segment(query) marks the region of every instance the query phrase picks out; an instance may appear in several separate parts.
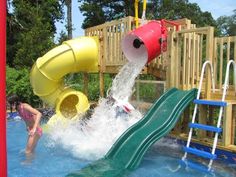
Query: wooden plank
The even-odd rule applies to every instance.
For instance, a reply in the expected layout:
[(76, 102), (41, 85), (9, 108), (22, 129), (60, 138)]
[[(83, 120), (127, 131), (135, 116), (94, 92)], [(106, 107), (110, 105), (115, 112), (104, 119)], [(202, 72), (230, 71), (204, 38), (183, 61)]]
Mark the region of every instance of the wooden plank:
[[(210, 106), (208, 107), (208, 111), (209, 117), (208, 115), (209, 119), (208, 117), (208, 123), (207, 121), (208, 125), (212, 126), (216, 125), (214, 118), (214, 111), (215, 107), (214, 106)], [(207, 132), (207, 137), (209, 138), (213, 138), (214, 133), (212, 132)], [(218, 109), (220, 108), (215, 108)]]
[(186, 62), (187, 64), (186, 59), (186, 52), (187, 42), (187, 38), (186, 34), (184, 34), (183, 41), (183, 72), (182, 76), (183, 84), (183, 90), (187, 89), (186, 86)]
[[(200, 36), (200, 49), (199, 53), (200, 59), (200, 69), (202, 68), (203, 62), (203, 37), (204, 37), (202, 33)], [(202, 71), (200, 71), (200, 72), (201, 72)]]
[(182, 132), (180, 133), (184, 133), (187, 134), (189, 130), (188, 125), (188, 124), (190, 121), (190, 114), (191, 116), (190, 111), (190, 106), (189, 106), (185, 109), (182, 123)]
[(232, 107), (233, 111), (232, 116), (233, 114), (232, 119), (232, 132), (231, 141), (233, 145), (236, 145), (236, 140), (235, 142), (236, 137), (235, 139), (236, 135), (236, 105), (233, 105), (233, 109)]
[[(193, 33), (194, 32), (198, 34), (208, 34), (209, 27), (201, 27), (199, 28), (187, 29), (183, 29), (183, 30), (176, 32), (180, 34), (183, 33)], [(212, 26), (211, 28), (213, 28)]]
[(100, 96), (103, 97), (104, 97), (104, 87), (105, 89), (104, 82), (104, 74), (101, 70), (99, 73), (99, 86)]
[(88, 88), (89, 78), (89, 74), (87, 73), (83, 73), (83, 77), (84, 83), (83, 91), (86, 96), (88, 96)]
[(122, 61), (121, 52), (121, 25), (120, 23), (117, 27), (117, 58), (120, 60), (118, 61)]
[(198, 89), (198, 87), (200, 80), (200, 65), (201, 67), (200, 60), (200, 37), (198, 34), (197, 39), (196, 44), (197, 42), (196, 46), (197, 50), (196, 48), (196, 86)]
[(187, 65), (186, 72), (187, 70), (186, 75), (186, 89), (188, 90), (190, 87), (190, 79), (191, 75), (190, 75), (191, 59), (191, 34), (189, 33), (186, 35), (188, 36), (187, 39), (188, 43), (187, 48), (187, 56), (186, 65), (187, 63), (186, 67)]
[(221, 37), (220, 44), (220, 64), (219, 73), (220, 71), (219, 76), (219, 87), (223, 86), (222, 85), (223, 71), (223, 40)]
[(112, 26), (109, 26), (108, 36), (109, 38), (109, 44), (108, 42), (109, 50), (109, 55), (108, 59), (109, 63), (112, 63), (112, 57), (113, 53), (112, 46), (112, 40), (113, 36), (112, 31)]
[(174, 33), (172, 30), (169, 34), (170, 38), (169, 36), (169, 47), (171, 48), (170, 59), (170, 68), (169, 73), (170, 71), (170, 78), (169, 76), (170, 81), (170, 85), (168, 86), (172, 87), (175, 87), (175, 83), (176, 73), (178, 72), (178, 68), (175, 66), (177, 66), (176, 63), (175, 48), (174, 41)]
[(179, 78), (178, 79), (178, 88), (183, 89), (183, 84), (184, 86), (183, 81), (183, 68), (182, 57), (181, 59), (182, 55), (182, 51), (183, 51), (182, 47), (182, 43), (180, 35), (176, 34), (177, 50), (177, 55), (176, 55), (178, 59), (178, 68), (180, 68)]
[(108, 58), (108, 42), (107, 37), (108, 39), (107, 29), (105, 26), (102, 31), (103, 39), (102, 37), (102, 42), (103, 46), (101, 52), (102, 55), (99, 56), (103, 56), (101, 58), (100, 66), (101, 64), (100, 71), (103, 72), (104, 72), (106, 67), (106, 65)]
[[(199, 105), (199, 123), (202, 124), (207, 124), (207, 120), (206, 122), (207, 116), (207, 107), (204, 105)], [(202, 139), (206, 137), (206, 131), (202, 130), (198, 130), (198, 136), (199, 134), (198, 138)]]
[(179, 36), (176, 34), (176, 30), (175, 29), (174, 36), (174, 41), (173, 41), (175, 45), (175, 49), (176, 65), (176, 72), (177, 70), (176, 75), (175, 84), (176, 88), (181, 89), (180, 86), (180, 79), (182, 70), (181, 65), (181, 54), (179, 50), (180, 47), (179, 44), (178, 40), (175, 39)]
[(195, 54), (196, 50), (196, 42), (195, 44), (196, 36), (195, 38), (196, 34), (194, 33), (192, 33), (192, 45), (193, 43), (192, 48), (192, 69), (191, 76), (192, 74), (191, 78), (192, 76), (191, 81), (191, 88), (192, 88), (196, 87), (194, 85), (195, 77), (195, 73), (196, 61), (196, 57), (195, 59), (196, 55), (195, 57), (196, 52)]
[(113, 54), (112, 59), (114, 63), (119, 62), (119, 58), (117, 56), (117, 47), (116, 43), (117, 41), (116, 36), (117, 38), (116, 33), (117, 35), (116, 31), (116, 27), (117, 29), (116, 25), (114, 25), (112, 30), (113, 38), (113, 44), (112, 42), (113, 46), (112, 44)]
[(230, 59), (230, 38), (228, 36), (227, 41), (227, 64)]
[(232, 138), (232, 126), (231, 128), (232, 124), (232, 104), (228, 104), (225, 108), (224, 114), (223, 127), (223, 144), (224, 146), (228, 146), (232, 144), (231, 140)]
[[(212, 63), (213, 57), (213, 48), (214, 32), (214, 28), (212, 27), (208, 27), (208, 32), (206, 40), (206, 56), (207, 60), (211, 61)], [(209, 68), (207, 71), (207, 76), (206, 89), (205, 87), (206, 93), (206, 97), (207, 99), (210, 98), (211, 88), (211, 74)]]
[(213, 56), (213, 71), (214, 69), (213, 73), (214, 71), (215, 85), (217, 85), (218, 78), (217, 77), (218, 69), (217, 65), (218, 67), (217, 63), (218, 65), (217, 51), (218, 47), (217, 49), (218, 45), (217, 47), (217, 38), (214, 38), (214, 49), (213, 53), (214, 51)]
[[(182, 19), (173, 20), (173, 22), (179, 24), (182, 29), (189, 29), (191, 22), (192, 21), (186, 18), (182, 18)], [(171, 24), (170, 26), (167, 24), (168, 27), (172, 26)]]

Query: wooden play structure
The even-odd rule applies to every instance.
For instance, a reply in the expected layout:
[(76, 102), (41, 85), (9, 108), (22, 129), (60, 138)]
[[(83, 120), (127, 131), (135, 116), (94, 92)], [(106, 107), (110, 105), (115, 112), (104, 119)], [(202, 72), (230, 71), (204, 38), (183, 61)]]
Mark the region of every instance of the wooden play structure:
[[(213, 64), (216, 90), (214, 94), (211, 87), (212, 83), (210, 75), (210, 70), (208, 67), (205, 73), (200, 97), (209, 100), (221, 100), (225, 75), (227, 62), (233, 59), (236, 63), (236, 36), (224, 37), (214, 37), (214, 28), (209, 26), (205, 27), (197, 27), (188, 19), (180, 19), (173, 22), (179, 24), (178, 31), (176, 30), (176, 26), (168, 25), (168, 44), (167, 51), (144, 67), (142, 74), (149, 74), (155, 76), (157, 81), (165, 82), (166, 89), (174, 87), (185, 90), (193, 88), (198, 88), (203, 63), (207, 60)], [(104, 73), (116, 73), (127, 61), (121, 51), (121, 41), (124, 35), (135, 28), (135, 18), (131, 16), (86, 29), (85, 36), (98, 36), (100, 41), (99, 62), (100, 88), (100, 95), (104, 97)], [(236, 152), (236, 96), (232, 66), (230, 72), (230, 81), (226, 96), (227, 105), (225, 108), (222, 121), (223, 132), (219, 137), (218, 148), (233, 152)], [(191, 121), (192, 109), (191, 105), (183, 115), (181, 120), (172, 132), (172, 136), (187, 140), (188, 132), (188, 123)], [(199, 108), (199, 115), (198, 122), (211, 125), (216, 124), (218, 114), (216, 106), (207, 106), (201, 105)], [(213, 136), (210, 132), (200, 130), (196, 130), (193, 135), (193, 141), (207, 145), (212, 144)], [(144, 82), (140, 84), (146, 84)]]

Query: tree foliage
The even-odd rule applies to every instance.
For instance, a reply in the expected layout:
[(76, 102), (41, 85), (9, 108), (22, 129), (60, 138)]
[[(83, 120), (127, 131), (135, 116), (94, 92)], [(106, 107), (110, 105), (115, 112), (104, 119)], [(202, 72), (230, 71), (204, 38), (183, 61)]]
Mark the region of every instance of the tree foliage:
[(222, 37), (223, 36), (236, 36), (236, 8), (233, 12), (233, 15), (229, 16), (222, 16), (217, 19), (217, 27), (220, 29)]
[(35, 106), (37, 106), (42, 102), (40, 101), (39, 101), (38, 97), (33, 94), (32, 88), (30, 84), (29, 75), (29, 70), (25, 68), (20, 70), (16, 70), (15, 68), (12, 68), (8, 66), (6, 68), (6, 81), (7, 79), (6, 86), (6, 94), (7, 96), (14, 93), (20, 96), (24, 101), (29, 103)]
[(60, 1), (56, 0), (8, 0), (7, 13), (7, 57), (6, 86), (6, 91), (7, 95), (14, 93), (18, 94), (21, 97), (27, 102), (34, 105), (38, 106), (40, 102), (37, 96), (34, 95), (30, 84), (29, 77), (30, 69), (38, 58), (43, 55), (48, 51), (55, 45), (53, 40), (56, 29), (55, 22), (64, 18), (62, 8), (62, 4)]
[[(199, 6), (195, 3), (189, 3), (188, 0), (151, 0), (147, 2), (147, 10), (146, 15), (148, 19), (163, 19), (174, 20), (183, 18), (187, 18), (199, 26), (204, 26), (208, 25), (214, 26), (216, 25), (215, 21), (212, 16), (210, 12), (202, 12)], [(128, 16), (134, 16), (134, 1), (126, 0), (79, 0), (77, 1), (83, 4), (79, 7), (81, 11), (85, 17), (82, 28), (87, 28), (93, 26), (104, 23), (104, 22), (123, 17)], [(139, 5), (139, 17), (141, 16), (142, 8), (142, 3), (140, 0)]]
[(189, 3), (188, 0), (151, 0), (151, 4), (148, 9), (149, 13), (148, 14), (149, 18), (154, 19), (163, 19), (174, 20), (183, 18), (187, 18), (191, 20), (191, 22), (197, 25), (198, 26), (216, 26), (215, 21), (212, 16), (211, 13), (207, 12), (202, 12), (199, 6), (195, 3)]
[(134, 16), (134, 5), (133, 1), (127, 0), (78, 0), (78, 2), (82, 4), (79, 8), (85, 17), (84, 21), (82, 25), (82, 28), (86, 28), (101, 24), (107, 21), (110, 21), (119, 18), (131, 15)]
[(54, 46), (54, 36), (56, 29), (55, 22), (63, 18), (63, 14), (61, 2), (57, 0), (20, 0), (11, 0), (13, 1), (8, 1), (10, 5), (7, 10), (7, 64), (12, 67), (16, 67), (20, 68), (22, 67), (26, 67), (30, 68), (38, 57), (42, 55), (47, 51)]

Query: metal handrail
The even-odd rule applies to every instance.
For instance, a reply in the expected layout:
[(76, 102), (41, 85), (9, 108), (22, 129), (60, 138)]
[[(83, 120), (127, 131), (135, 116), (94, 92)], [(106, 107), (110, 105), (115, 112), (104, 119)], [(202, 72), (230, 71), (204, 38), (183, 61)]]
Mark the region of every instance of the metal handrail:
[[(224, 102), (225, 100), (227, 90), (229, 83), (229, 76), (230, 66), (233, 65), (234, 77), (234, 88), (236, 93), (236, 63), (234, 60), (230, 60), (227, 64), (225, 79), (225, 80), (223, 88), (222, 100), (220, 101)], [(215, 92), (215, 84), (213, 74), (213, 69), (212, 65), (210, 61), (206, 61), (203, 65), (201, 75), (199, 86), (198, 94), (197, 95), (197, 99), (201, 98), (200, 97), (201, 90), (202, 86), (204, 72), (207, 64), (209, 64), (211, 69), (211, 75), (213, 87), (213, 92)], [(215, 154), (215, 152), (218, 140), (218, 132), (216, 132), (215, 135), (213, 144), (211, 154)], [(217, 128), (219, 128), (221, 124), (222, 117), (223, 111), (223, 106), (221, 106), (217, 123)], [(189, 134), (186, 147), (189, 147), (192, 136), (193, 128), (190, 128)], [(194, 111), (192, 119), (192, 124), (193, 122), (194, 124), (198, 106), (199, 105), (195, 104)], [(208, 165), (208, 171), (210, 171), (213, 161), (213, 159), (211, 159)], [(185, 160), (187, 156), (187, 152), (185, 152), (184, 157), (183, 155), (182, 160)]]
[(236, 62), (233, 60), (229, 60), (229, 62), (227, 64), (225, 79), (225, 81), (223, 89), (223, 94), (222, 101), (226, 100), (225, 99), (226, 92), (229, 84), (229, 71), (231, 64), (233, 65), (234, 77), (234, 81), (235, 93), (236, 91)]
[[(200, 95), (202, 87), (203, 79), (205, 71), (207, 65), (209, 65), (211, 70), (211, 76), (212, 82), (213, 92), (215, 92), (215, 85), (214, 76), (213, 67), (211, 63), (211, 61), (207, 60), (209, 61), (205, 61), (202, 67), (202, 69), (201, 73), (199, 86), (197, 95), (197, 99), (201, 98), (200, 97)], [(190, 129), (189, 133), (186, 147), (189, 147), (190, 146), (190, 142), (192, 137), (193, 128), (190, 128)], [(192, 123), (196, 122), (195, 121), (196, 116), (197, 112), (198, 105), (196, 104), (195, 103), (194, 111), (192, 119)], [(183, 155), (182, 160), (185, 160), (187, 156), (187, 152), (185, 152), (184, 157)]]
[[(225, 101), (225, 98), (227, 90), (229, 83), (229, 71), (231, 64), (233, 64), (234, 70), (233, 69), (234, 73), (234, 79), (235, 93), (236, 91), (236, 64), (234, 60), (230, 60), (227, 64), (225, 79), (224, 86), (223, 85), (223, 90), (222, 101)], [(215, 133), (214, 141), (213, 143), (212, 152), (210, 153), (215, 154), (215, 150), (217, 145), (218, 137), (218, 133)], [(217, 123), (217, 128), (219, 128), (221, 123), (223, 111), (223, 107), (220, 108), (219, 117)], [(210, 169), (212, 165), (213, 161), (214, 160), (210, 160), (208, 167), (208, 169)]]
[(211, 63), (211, 61), (207, 60), (209, 61), (205, 61), (202, 67), (202, 69), (201, 73), (199, 86), (197, 95), (197, 99), (199, 99), (202, 86), (203, 78), (205, 69), (208, 64), (209, 64), (211, 71), (211, 76), (213, 89), (213, 93), (215, 93), (215, 83), (214, 76), (213, 67)]

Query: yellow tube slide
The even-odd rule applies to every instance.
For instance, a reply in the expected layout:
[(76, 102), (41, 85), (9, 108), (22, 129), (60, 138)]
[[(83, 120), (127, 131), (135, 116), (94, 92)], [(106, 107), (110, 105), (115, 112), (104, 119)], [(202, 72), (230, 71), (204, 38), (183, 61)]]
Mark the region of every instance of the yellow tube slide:
[(78, 91), (72, 89), (68, 87), (64, 84), (64, 76), (70, 73), (74, 73), (83, 71), (86, 72), (98, 72), (98, 38), (94, 37), (81, 37), (67, 41), (66, 41), (61, 45), (51, 50), (42, 57), (38, 58), (36, 62), (32, 68), (30, 77), (31, 83), (34, 93), (38, 96), (45, 102), (54, 107), (58, 116), (71, 119), (72, 118), (79, 114), (81, 114), (88, 110), (89, 106), (88, 100), (86, 96), (82, 93)]

